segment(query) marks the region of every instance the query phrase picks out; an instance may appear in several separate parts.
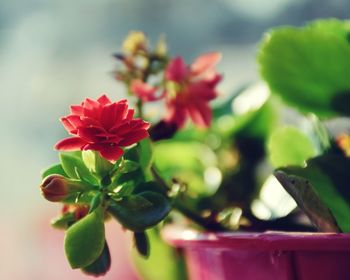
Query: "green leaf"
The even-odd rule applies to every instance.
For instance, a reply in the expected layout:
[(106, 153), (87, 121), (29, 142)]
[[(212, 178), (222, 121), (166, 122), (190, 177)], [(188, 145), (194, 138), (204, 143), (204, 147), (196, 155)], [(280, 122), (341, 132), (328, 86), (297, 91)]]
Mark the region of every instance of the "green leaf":
[(88, 266), (94, 262), (101, 254), (104, 248), (105, 244), (104, 214), (102, 209), (98, 208), (93, 212), (89, 214), (71, 226), (67, 231), (65, 237), (65, 252), (68, 260), (72, 268), (82, 268)]
[(97, 180), (91, 173), (85, 165), (82, 159), (81, 152), (63, 152), (65, 153), (60, 153), (60, 158), (63, 169), (70, 178), (82, 180), (93, 185), (98, 185), (98, 181)]
[(270, 160), (273, 166), (278, 167), (292, 165), (297, 165), (301, 166), (305, 165), (305, 161), (310, 158), (314, 157), (316, 154), (316, 150), (313, 146), (311, 142), (306, 135), (296, 128), (292, 127), (282, 127), (273, 132), (270, 137), (268, 141), (268, 148), (269, 152)]
[(93, 212), (96, 209), (101, 205), (103, 196), (101, 192), (97, 192), (93, 198), (92, 199), (90, 205), (89, 213)]
[(138, 150), (137, 146), (133, 146), (130, 148), (126, 148), (124, 153), (123, 158), (129, 160), (133, 161), (138, 162), (139, 158)]
[(276, 171), (275, 176), (286, 190), (295, 200), (298, 206), (302, 209), (312, 222), (320, 231), (325, 232), (341, 232), (331, 212), (321, 200), (308, 180), (305, 180), (304, 178), (292, 175), (288, 175), (282, 171)]
[(113, 189), (119, 186), (126, 186), (124, 185), (132, 186), (133, 188), (138, 184), (142, 182), (144, 182), (145, 178), (144, 179), (144, 174), (141, 169), (135, 169), (137, 170), (127, 173), (118, 173), (117, 176), (114, 177), (111, 185), (112, 186), (108, 187)]
[(327, 33), (332, 36), (337, 36), (342, 40), (346, 40), (344, 41), (349, 42), (349, 38), (348, 38), (350, 30), (350, 22), (349, 20), (345, 20), (345, 21), (333, 18), (334, 19), (329, 19), (317, 20), (309, 23), (306, 27), (312, 29), (310, 30), (318, 31), (323, 33)]
[(134, 161), (129, 160), (125, 160), (120, 164), (122, 165), (120, 170), (118, 170), (118, 172), (123, 173), (128, 173), (132, 172), (136, 170), (140, 167), (139, 163), (138, 163)]
[(124, 197), (121, 201), (116, 201), (108, 207), (108, 211), (126, 228), (131, 230), (135, 232), (141, 232), (148, 228), (152, 227), (157, 224), (165, 218), (171, 209), (169, 203), (165, 197), (159, 194), (154, 192), (146, 191), (136, 195), (132, 195)]
[(61, 175), (65, 177), (69, 177), (68, 176), (62, 167), (62, 165), (60, 164), (56, 164), (52, 166), (51, 166), (43, 171), (42, 171), (41, 175), (42, 179), (50, 175), (55, 174)]
[(166, 196), (167, 192), (156, 182), (154, 181), (150, 181), (148, 182), (143, 182), (137, 185), (133, 193), (136, 194), (141, 193), (147, 191), (155, 192), (160, 194)]
[(107, 243), (106, 241), (102, 252), (100, 256), (91, 264), (81, 269), (86, 273), (86, 274), (96, 276), (94, 277), (101, 276), (102, 276), (106, 274), (110, 268), (111, 264), (111, 258), (109, 248)]
[(217, 166), (217, 155), (208, 146), (198, 142), (192, 141), (161, 141), (154, 144), (154, 153), (155, 165), (164, 179), (166, 180), (170, 180), (175, 177), (184, 182), (189, 182), (188, 187), (189, 191), (195, 194), (202, 195), (212, 195), (217, 189), (218, 185), (214, 186), (209, 184), (205, 179), (204, 175), (207, 168)]
[(51, 226), (58, 229), (67, 229), (71, 224), (75, 222), (75, 217), (73, 213), (67, 213), (55, 218), (51, 221)]
[(102, 157), (100, 156), (98, 152), (90, 150), (87, 150), (82, 152), (82, 159), (84, 163), (90, 172), (94, 173), (100, 177), (101, 178), (105, 177), (113, 168), (114, 166), (113, 164)]
[(147, 174), (151, 166), (153, 159), (153, 150), (151, 142), (149, 138), (147, 138), (139, 142), (138, 146), (139, 150), (139, 161), (141, 168), (144, 172), (146, 174)]
[[(187, 278), (184, 260), (182, 256), (178, 250), (165, 243), (160, 236), (160, 231), (156, 228), (152, 228), (154, 229), (147, 230), (147, 234), (150, 244), (152, 251), (148, 259), (146, 259), (140, 255), (136, 248), (132, 251), (133, 260), (138, 272), (144, 280), (186, 280)], [(159, 264), (161, 259), (161, 265)]]
[(350, 232), (350, 193), (348, 188), (350, 180), (350, 159), (341, 155), (328, 154), (326, 155), (320, 156), (307, 161), (307, 165), (303, 168), (299, 167), (289, 167), (278, 169), (289, 176), (294, 175), (309, 181), (318, 195), (321, 201), (330, 209), (342, 231), (346, 232)]
[(219, 104), (214, 105), (212, 110), (213, 118), (216, 119), (223, 116), (228, 115), (232, 115), (232, 104), (233, 100), (248, 88), (249, 88), (249, 84), (243, 84), (245, 85), (241, 86), (237, 89), (231, 94), (228, 96), (230, 97), (225, 100), (221, 100), (221, 103)]
[(150, 253), (150, 249), (149, 240), (146, 233), (144, 232), (135, 232), (134, 235), (134, 239), (136, 248), (140, 255), (146, 258), (148, 258)]
[(115, 192), (117, 197), (120, 198), (126, 196), (128, 196), (132, 194), (135, 188), (135, 185), (133, 181), (127, 181), (121, 185), (114, 187), (113, 187), (112, 191)]
[(348, 21), (343, 22), (334, 20), (326, 21), (315, 22), (303, 28), (288, 27), (278, 28), (267, 34), (262, 43), (258, 57), (258, 61), (260, 65), (260, 71), (262, 76), (268, 84), (273, 93), (278, 94), (286, 102), (305, 112), (313, 112), (320, 116), (330, 116), (338, 114), (350, 114), (350, 106), (344, 101), (349, 101), (350, 97), (350, 45), (346, 38), (346, 36), (350, 30)]
[[(279, 106), (274, 103), (277, 103), (269, 98), (259, 107), (251, 109), (243, 113), (232, 115), (226, 115), (219, 118), (214, 124), (214, 130), (225, 138), (230, 139), (238, 135), (242, 135), (252, 137), (262, 138), (262, 139), (266, 138), (277, 125), (278, 118), (277, 109)], [(252, 98), (251, 94), (246, 97), (244, 92), (236, 98), (236, 100), (241, 97), (244, 97), (243, 101), (238, 102), (245, 104), (254, 103), (254, 99), (259, 99), (259, 92), (258, 90)], [(257, 89), (249, 89), (249, 93)]]
[(320, 153), (324, 153), (331, 149), (331, 137), (327, 129), (323, 123), (314, 115), (311, 115), (310, 119), (312, 131), (312, 137)]

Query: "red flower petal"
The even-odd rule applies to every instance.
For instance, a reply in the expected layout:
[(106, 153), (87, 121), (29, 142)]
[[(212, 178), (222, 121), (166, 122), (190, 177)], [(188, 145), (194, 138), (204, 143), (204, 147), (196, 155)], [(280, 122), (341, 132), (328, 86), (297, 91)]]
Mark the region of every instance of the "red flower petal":
[(206, 128), (210, 126), (212, 115), (211, 110), (208, 104), (204, 102), (196, 102), (198, 103), (192, 105), (188, 107), (188, 111), (193, 122), (195, 124), (200, 127)]
[(190, 103), (195, 102), (198, 100), (202, 100), (207, 102), (216, 98), (217, 94), (215, 90), (211, 87), (204, 81), (199, 81), (201, 82), (194, 83), (189, 85), (188, 90), (189, 97), (190, 99)]
[(101, 115), (101, 123), (103, 127), (107, 130), (109, 130), (115, 123), (115, 122), (117, 115), (117, 106), (119, 106), (115, 103), (111, 103), (113, 104), (109, 104), (103, 107)]
[(185, 80), (188, 74), (188, 69), (184, 61), (181, 57), (177, 57), (173, 59), (172, 59), (166, 69), (165, 75), (167, 80), (170, 80), (175, 81), (180, 83), (181, 82)]
[(82, 124), (78, 127), (100, 127), (101, 125), (99, 121), (95, 119), (88, 117), (81, 117)]
[(104, 94), (96, 100), (103, 106), (107, 105), (108, 104), (112, 103), (108, 97)]
[(129, 109), (126, 117), (124, 118), (128, 121), (132, 120), (132, 119), (134, 115), (134, 109)]
[(84, 125), (82, 121), (80, 116), (74, 115), (70, 115), (64, 118), (68, 121), (69, 121), (69, 122), (75, 129), (80, 127)]
[(182, 128), (185, 125), (188, 114), (185, 106), (180, 103), (175, 99), (167, 102), (167, 116), (165, 117), (165, 121), (169, 123), (174, 123), (176, 124), (178, 128)]
[(135, 131), (133, 130), (128, 134), (124, 135), (125, 138), (118, 143), (118, 145), (123, 146), (128, 146), (138, 142), (143, 139), (149, 137), (149, 135), (147, 131), (145, 130), (139, 130)]
[(78, 131), (77, 130), (76, 127), (71, 124), (71, 123), (67, 118), (63, 117), (60, 120), (64, 127), (69, 133), (74, 134)]
[(83, 103), (84, 110), (85, 109), (97, 109), (101, 107), (101, 104), (98, 102), (92, 99), (88, 98), (86, 98)]
[(88, 98), (87, 97), (83, 103), (84, 110), (83, 111), (84, 116), (89, 117), (95, 119), (99, 119), (101, 112), (102, 105), (98, 102), (94, 100)]
[(114, 121), (114, 123), (117, 123), (124, 119), (125, 119), (128, 114), (128, 104), (125, 102), (118, 102), (116, 108), (116, 113)]
[(114, 127), (110, 129), (110, 133), (116, 134), (124, 137), (125, 134), (129, 133), (129, 131), (134, 130), (143, 129), (147, 129), (151, 126), (150, 125), (149, 123), (144, 121), (141, 119), (133, 119), (133, 120), (126, 122), (120, 125), (114, 126)]
[(103, 128), (97, 127), (82, 127), (78, 129), (78, 131), (77, 135), (84, 140), (84, 141), (90, 143), (97, 142), (101, 139), (96, 135), (103, 133), (105, 133), (105, 131)]
[(222, 56), (220, 53), (216, 52), (211, 52), (200, 56), (192, 63), (190, 67), (191, 75), (195, 76), (200, 75), (209, 70), (213, 69), (214, 66), (220, 61)]
[(123, 149), (120, 148), (120, 147), (113, 145), (114, 146), (108, 145), (104, 145), (99, 148), (99, 152), (102, 157), (110, 161), (117, 161), (124, 153)]
[(152, 87), (152, 86), (146, 83), (141, 80), (134, 80), (131, 84), (131, 91), (144, 102), (149, 102), (156, 101), (160, 99), (160, 97), (156, 95), (158, 90), (156, 87)]
[(80, 150), (88, 143), (82, 139), (78, 137), (73, 137), (71, 138), (66, 138), (56, 143), (55, 148), (56, 150), (69, 151)]
[(72, 105), (70, 108), (71, 113), (75, 115), (83, 115), (83, 107), (79, 105)]

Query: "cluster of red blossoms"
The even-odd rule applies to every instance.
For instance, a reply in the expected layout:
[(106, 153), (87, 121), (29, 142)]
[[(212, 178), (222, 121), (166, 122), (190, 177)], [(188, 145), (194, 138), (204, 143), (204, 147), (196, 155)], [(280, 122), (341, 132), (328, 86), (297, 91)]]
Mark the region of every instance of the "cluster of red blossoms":
[(79, 105), (70, 106), (71, 114), (65, 117), (61, 118), (61, 122), (69, 133), (74, 136), (59, 141), (54, 147), (58, 150), (64, 151), (85, 150), (94, 150), (99, 152), (102, 157), (110, 161), (117, 161), (124, 153), (122, 147), (130, 146), (149, 136), (148, 132), (149, 124), (141, 119), (133, 118), (134, 114), (134, 110), (128, 108), (127, 100), (122, 100), (118, 102), (111, 102), (106, 95), (102, 95), (99, 99), (93, 100), (88, 98)]
[[(164, 121), (175, 125), (178, 129), (184, 126), (189, 118), (199, 127), (205, 128), (210, 126), (212, 115), (209, 102), (217, 97), (216, 87), (222, 77), (217, 72), (215, 68), (221, 57), (217, 51), (200, 56), (190, 65), (186, 65), (182, 57), (178, 57), (171, 59), (164, 69), (164, 83), (159, 86), (154, 86), (137, 78), (131, 81), (130, 86), (131, 91), (143, 102), (151, 102), (164, 99), (166, 107), (166, 114)], [(54, 147), (58, 150), (64, 151), (87, 150), (95, 150), (104, 158), (112, 162), (117, 161), (124, 153), (123, 148), (132, 145), (149, 136), (148, 131), (150, 124), (139, 118), (134, 118), (134, 110), (129, 108), (126, 100), (111, 102), (105, 94), (96, 100), (87, 98), (79, 105), (70, 106), (71, 114), (61, 119), (62, 124), (72, 136), (58, 142)]]
[(164, 98), (166, 105), (166, 112), (165, 121), (175, 123), (178, 128), (182, 128), (185, 124), (188, 118), (192, 119), (193, 123), (199, 127), (206, 127), (210, 126), (212, 115), (211, 110), (209, 106), (209, 102), (217, 97), (216, 87), (222, 77), (217, 72), (215, 68), (216, 64), (220, 61), (221, 55), (216, 52), (211, 52), (198, 57), (191, 65), (186, 65), (182, 57), (178, 57), (171, 59), (165, 70), (164, 80), (166, 85), (161, 94), (159, 95), (159, 88), (150, 85), (140, 80), (134, 80), (131, 84), (131, 91), (144, 102), (152, 102)]

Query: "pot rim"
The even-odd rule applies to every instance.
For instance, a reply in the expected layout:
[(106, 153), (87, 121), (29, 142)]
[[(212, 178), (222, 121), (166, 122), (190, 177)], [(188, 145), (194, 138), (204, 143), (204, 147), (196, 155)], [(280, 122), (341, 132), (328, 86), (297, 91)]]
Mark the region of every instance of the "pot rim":
[(165, 241), (174, 247), (183, 248), (204, 247), (238, 249), (271, 250), (308, 251), (345, 251), (350, 252), (350, 234), (346, 233), (330, 233), (308, 232), (290, 232), (276, 231), (254, 232), (200, 232), (192, 229), (176, 226), (166, 226), (162, 231), (162, 236)]

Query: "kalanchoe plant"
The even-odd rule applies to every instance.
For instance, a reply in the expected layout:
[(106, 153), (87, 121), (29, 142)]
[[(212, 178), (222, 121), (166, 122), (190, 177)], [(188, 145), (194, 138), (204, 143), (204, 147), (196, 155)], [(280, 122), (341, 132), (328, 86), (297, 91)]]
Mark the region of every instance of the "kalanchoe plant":
[(43, 172), (42, 192), (45, 198), (54, 202), (62, 202), (64, 205), (61, 216), (53, 221), (54, 226), (67, 229), (65, 240), (65, 253), (72, 268), (80, 268), (87, 273), (97, 275), (105, 274), (110, 265), (110, 259), (108, 247), (104, 232), (104, 221), (108, 215), (113, 215), (125, 228), (134, 232), (135, 242), (142, 255), (148, 255), (147, 237), (144, 231), (160, 222), (170, 211), (169, 199), (159, 192), (150, 190), (146, 187), (145, 178), (149, 168), (150, 155), (147, 141), (149, 124), (141, 119), (133, 118), (134, 110), (128, 108), (126, 100), (111, 102), (105, 94), (96, 100), (87, 99), (80, 105), (71, 106), (71, 114), (61, 119), (64, 126), (73, 137), (63, 139), (56, 144), (55, 148), (64, 151), (60, 155), (61, 162)]
[[(129, 108), (127, 100), (113, 102), (104, 94), (96, 100), (87, 98), (79, 105), (71, 105), (71, 113), (60, 120), (71, 136), (58, 142), (55, 147), (60, 152), (60, 163), (44, 171), (41, 191), (46, 199), (63, 204), (62, 214), (51, 223), (54, 227), (66, 229), (65, 253), (72, 268), (80, 268), (86, 273), (98, 276), (108, 272), (111, 261), (103, 225), (109, 216), (114, 217), (124, 228), (133, 232), (135, 246), (140, 256), (148, 258), (147, 262), (135, 255), (135, 263), (145, 279), (185, 279), (183, 267), (177, 263), (182, 257), (160, 240), (160, 223), (177, 222), (204, 230), (217, 231), (241, 230), (254, 231), (272, 230), (350, 232), (350, 199), (348, 190), (350, 159), (349, 131), (332, 130), (328, 117), (349, 115), (348, 106), (343, 106), (350, 92), (350, 45), (348, 41), (349, 23), (336, 20), (324, 20), (315, 22), (301, 28), (288, 27), (275, 29), (266, 35), (259, 50), (258, 59), (261, 74), (271, 92), (254, 87), (240, 89), (212, 108), (210, 104), (218, 95), (217, 85), (223, 77), (215, 69), (222, 56), (216, 52), (204, 53), (188, 65), (181, 56), (170, 57), (163, 36), (152, 49), (147, 38), (142, 32), (131, 32), (124, 42), (122, 51), (114, 55), (118, 62), (114, 77), (124, 85), (129, 95), (128, 99), (135, 104), (135, 109)], [(297, 204), (282, 212), (269, 205), (263, 196), (273, 174)], [(152, 114), (151, 102), (159, 106), (158, 114)], [(263, 207), (269, 214), (262, 217), (256, 207)], [(284, 125), (290, 113), (293, 121)], [(157, 263), (156, 258), (162, 258), (162, 268)], [(311, 222), (305, 222), (306, 215)]]

